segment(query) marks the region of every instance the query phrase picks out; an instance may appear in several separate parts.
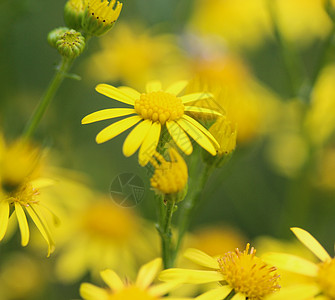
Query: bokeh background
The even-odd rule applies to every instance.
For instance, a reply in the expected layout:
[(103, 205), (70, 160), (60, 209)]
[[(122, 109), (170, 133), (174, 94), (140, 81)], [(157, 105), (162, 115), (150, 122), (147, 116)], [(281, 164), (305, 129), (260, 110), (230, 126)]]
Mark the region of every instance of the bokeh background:
[[(294, 240), (289, 230), (290, 226), (299, 226), (311, 232), (329, 252), (333, 253), (335, 225), (335, 103), (334, 24), (325, 9), (324, 1), (280, 0), (276, 1), (256, 0), (123, 0), (124, 6), (119, 20), (111, 32), (100, 38), (92, 38), (85, 53), (75, 62), (72, 72), (82, 76), (80, 81), (66, 79), (61, 87), (36, 133), (35, 139), (50, 150), (50, 163), (57, 167), (68, 180), (63, 188), (61, 216), (64, 220), (56, 231), (56, 251), (48, 260), (38, 240), (22, 250), (18, 232), (0, 244), (0, 300), (19, 299), (79, 299), (79, 284), (85, 280), (98, 281), (96, 274), (99, 263), (84, 256), (80, 251), (96, 251), (92, 257), (98, 258), (102, 251), (113, 253), (102, 268), (110, 263), (114, 268), (115, 257), (124, 254), (117, 267), (121, 272), (133, 274), (140, 263), (159, 255), (159, 242), (154, 229), (155, 211), (152, 192), (149, 185), (148, 170), (138, 165), (136, 155), (125, 159), (121, 150), (125, 134), (99, 146), (95, 142), (95, 136), (109, 121), (83, 126), (80, 122), (84, 116), (96, 110), (118, 106), (117, 102), (98, 94), (94, 89), (97, 84), (103, 82), (115, 85), (127, 85), (142, 91), (147, 80), (160, 79), (166, 85), (180, 79), (188, 79), (211, 90), (218, 91), (218, 103), (227, 113), (227, 117), (238, 129), (237, 147), (231, 159), (223, 168), (215, 170), (204, 189), (201, 207), (194, 218), (188, 243), (202, 247), (209, 253), (242, 246), (247, 240), (265, 247)], [(47, 45), (46, 37), (49, 31), (64, 24), (62, 11), (66, 1), (0, 0), (0, 127), (6, 138), (11, 141), (19, 136), (53, 74), (60, 57), (56, 50)], [(105, 217), (111, 220), (102, 225), (124, 227), (124, 232), (106, 232), (116, 239), (110, 249), (107, 241), (99, 240), (99, 250), (86, 250), (84, 240), (72, 243), (73, 237), (79, 235), (74, 220), (81, 220), (84, 210), (99, 199), (101, 205), (109, 205), (113, 202), (109, 195), (110, 184), (116, 176), (127, 171), (136, 174), (145, 182), (145, 198), (134, 210), (111, 208), (112, 212)], [(93, 229), (101, 216), (98, 208), (90, 221)], [(123, 236), (129, 236), (133, 243), (124, 248)], [(85, 262), (88, 270), (79, 270)]]

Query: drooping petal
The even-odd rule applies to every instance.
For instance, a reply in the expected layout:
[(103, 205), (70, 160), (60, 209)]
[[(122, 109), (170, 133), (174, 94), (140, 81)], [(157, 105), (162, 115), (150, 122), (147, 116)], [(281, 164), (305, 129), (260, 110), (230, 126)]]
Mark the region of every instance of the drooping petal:
[(245, 295), (239, 292), (240, 293), (235, 294), (232, 298), (232, 300), (246, 300), (247, 299)]
[(184, 90), (188, 83), (188, 81), (186, 80), (182, 80), (177, 82), (176, 82), (170, 85), (170, 86), (164, 91), (170, 93), (174, 95), (178, 95), (180, 93)]
[(200, 130), (192, 124), (190, 123), (183, 117), (183, 118), (176, 121), (182, 128), (185, 131), (203, 148), (213, 155), (213, 156), (216, 155), (216, 150), (213, 144), (209, 138)]
[(117, 88), (122, 92), (126, 94), (130, 97), (134, 99), (139, 99), (141, 94), (142, 93), (140, 93), (136, 90), (132, 88), (125, 86), (121, 86)]
[(223, 116), (223, 114), (217, 111), (207, 108), (205, 108), (197, 106), (186, 106), (185, 105), (184, 110), (188, 112), (193, 112), (206, 114), (210, 114), (218, 116)]
[(114, 108), (110, 109), (106, 109), (94, 112), (84, 117), (81, 122), (83, 124), (87, 124), (99, 121), (104, 120), (115, 118), (132, 114), (136, 113), (135, 109), (129, 108)]
[(211, 271), (195, 270), (187, 269), (171, 268), (173, 269), (168, 269), (161, 272), (159, 276), (159, 279), (163, 281), (175, 281), (185, 283), (199, 284), (204, 283), (216, 282), (224, 280), (224, 275), (219, 272), (215, 271)]
[(146, 90), (148, 93), (152, 92), (161, 91), (162, 89), (162, 85), (160, 81), (156, 80), (155, 81), (151, 81), (146, 84)]
[(113, 290), (111, 291), (118, 291), (124, 288), (124, 285), (122, 281), (118, 275), (113, 270), (107, 269), (105, 270), (100, 272), (100, 274), (105, 283)]
[(113, 86), (106, 84), (100, 84), (95, 87), (96, 91), (108, 97), (124, 103), (126, 104), (133, 105), (134, 105), (136, 99), (130, 96), (126, 93)]
[(55, 245), (50, 232), (49, 228), (46, 225), (45, 227), (46, 222), (42, 222), (41, 219), (41, 214), (36, 214), (35, 210), (30, 206), (27, 206), (26, 209), (31, 218), (40, 232), (43, 237), (46, 241), (48, 245), (48, 252), (47, 256), (49, 257), (52, 252), (54, 251), (55, 247)]
[(191, 93), (193, 94), (188, 94), (180, 97), (182, 101), (183, 104), (199, 100), (205, 99), (214, 98), (213, 94), (209, 93)]
[(136, 152), (143, 142), (150, 129), (152, 124), (151, 120), (146, 119), (135, 127), (128, 135), (124, 142), (123, 147), (123, 154), (127, 157), (131, 156), (132, 155)]
[(174, 121), (166, 121), (166, 126), (171, 136), (180, 149), (186, 154), (189, 155), (192, 153), (193, 149), (192, 143), (191, 142), (187, 135), (181, 127)]
[(227, 285), (221, 287), (213, 289), (195, 298), (195, 300), (218, 300), (225, 299), (229, 294), (232, 290), (232, 288)]
[(138, 273), (138, 274), (135, 285), (144, 289), (146, 289), (153, 281), (160, 270), (162, 266), (162, 260), (161, 258), (157, 258), (146, 264), (141, 267)]
[(107, 292), (107, 291), (92, 284), (88, 283), (82, 283), (80, 287), (80, 294), (83, 299), (88, 300), (108, 300), (109, 296)]
[(214, 137), (207, 129), (194, 119), (186, 115), (184, 115), (183, 118), (203, 132), (218, 148), (220, 146)]
[(266, 298), (268, 300), (283, 300), (292, 299), (297, 300), (314, 299), (314, 297), (312, 297), (316, 295), (320, 292), (320, 288), (316, 285), (310, 282), (310, 283), (295, 285), (284, 287), (278, 292), (271, 295)]
[(99, 144), (107, 141), (113, 138), (123, 132), (137, 123), (143, 119), (137, 115), (136, 116), (132, 116), (119, 121), (112, 124), (107, 127), (101, 131), (100, 131), (96, 137), (96, 142)]
[(191, 248), (190, 248), (185, 251), (184, 256), (185, 257), (190, 260), (202, 266), (214, 269), (219, 269), (219, 265), (217, 259), (216, 259), (197, 249)]
[(330, 255), (328, 253), (323, 247), (310, 233), (305, 230), (304, 230), (300, 228), (294, 227), (290, 229), (302, 243), (312, 252), (322, 261), (326, 260), (331, 259)]
[(8, 225), (9, 215), (10, 210), (9, 209), (9, 205), (8, 201), (4, 200), (5, 201), (0, 201), (0, 241), (3, 239), (7, 230)]
[(29, 235), (29, 229), (27, 219), (23, 209), (19, 203), (15, 202), (15, 210), (19, 226), (21, 234), (21, 245), (26, 247), (27, 243), (28, 245), (30, 233)]
[(282, 269), (287, 271), (313, 277), (317, 276), (317, 274), (319, 269), (317, 265), (309, 261), (291, 254), (281, 253), (276, 253), (267, 253), (262, 256), (262, 259), (266, 262), (277, 267), (278, 269)]
[(139, 163), (141, 166), (145, 166), (147, 164), (154, 153), (157, 147), (159, 141), (161, 129), (161, 124), (158, 122), (154, 122), (151, 126), (149, 131), (146, 136), (141, 146), (139, 151), (139, 155), (138, 160), (139, 158)]

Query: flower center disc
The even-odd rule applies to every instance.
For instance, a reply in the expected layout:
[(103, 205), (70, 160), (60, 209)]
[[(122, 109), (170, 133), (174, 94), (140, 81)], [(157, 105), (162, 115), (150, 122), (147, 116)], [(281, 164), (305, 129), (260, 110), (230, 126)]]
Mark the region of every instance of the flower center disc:
[(135, 101), (135, 111), (145, 119), (149, 119), (155, 122), (158, 121), (163, 125), (167, 121), (172, 121), (181, 118), (184, 113), (184, 106), (181, 99), (172, 94), (165, 92), (159, 91), (145, 94), (141, 94), (140, 98)]
[(318, 275), (318, 281), (324, 293), (325, 294), (331, 298), (329, 299), (335, 299), (335, 285), (334, 281), (335, 275), (335, 259), (331, 259), (333, 260), (323, 262), (319, 265), (320, 267)]

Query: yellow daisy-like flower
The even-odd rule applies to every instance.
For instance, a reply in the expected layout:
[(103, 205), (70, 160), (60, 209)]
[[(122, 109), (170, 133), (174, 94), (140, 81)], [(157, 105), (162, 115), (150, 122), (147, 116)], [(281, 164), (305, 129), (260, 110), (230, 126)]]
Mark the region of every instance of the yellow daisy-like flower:
[(41, 163), (37, 154), (38, 150), (30, 145), (22, 141), (19, 141), (8, 146), (3, 143), (2, 156), (0, 160), (0, 241), (3, 239), (7, 231), (9, 219), (13, 213), (15, 213), (21, 234), (21, 242), (22, 246), (26, 246), (30, 238), (30, 233), (26, 213), (28, 214), (48, 244), (48, 257), (54, 250), (54, 244), (46, 218), (44, 209), (40, 202), (40, 190), (50, 185), (52, 181), (49, 179), (40, 177), (38, 173)]
[(160, 299), (181, 300), (187, 298), (180, 298), (164, 297), (164, 295), (172, 290), (177, 284), (175, 283), (163, 283), (152, 285), (152, 283), (160, 270), (162, 265), (162, 259), (158, 258), (142, 266), (140, 269), (135, 283), (129, 283), (129, 281), (123, 282), (115, 272), (109, 269), (105, 270), (100, 273), (102, 278), (108, 286), (108, 288), (104, 289), (88, 283), (81, 284), (80, 291), (80, 295), (86, 300), (156, 300)]
[(299, 300), (316, 299), (331, 300), (335, 299), (335, 258), (332, 258), (316, 239), (308, 232), (300, 228), (295, 227), (290, 229), (300, 241), (317, 257), (322, 261), (319, 263), (315, 263), (297, 256), (285, 253), (268, 253), (263, 256), (266, 261), (276, 264), (278, 268), (298, 274), (304, 275), (314, 280), (314, 283), (301, 283), (283, 288), (282, 291), (270, 299), (292, 299)]
[(159, 165), (155, 159), (151, 159), (150, 163), (151, 162), (155, 168), (154, 174), (150, 180), (151, 186), (155, 189), (164, 194), (175, 194), (184, 191), (188, 178), (188, 173), (187, 166), (185, 162), (179, 153), (174, 148), (170, 148), (169, 153), (171, 161), (166, 161), (163, 156), (156, 152), (154, 155), (160, 163)]
[(185, 113), (192, 112), (221, 115), (221, 114), (208, 108), (204, 108), (197, 106), (187, 106), (186, 104), (193, 101), (203, 99), (207, 99), (213, 96), (209, 93), (194, 93), (182, 96), (177, 96), (187, 85), (187, 81), (180, 81), (173, 84), (163, 91), (161, 82), (157, 81), (152, 81), (147, 84), (146, 89), (146, 93), (141, 93), (129, 87), (121, 87), (117, 88), (106, 84), (99, 84), (95, 89), (100, 93), (116, 100), (132, 106), (132, 108), (118, 108), (106, 109), (95, 112), (83, 118), (82, 124), (86, 124), (98, 121), (120, 117), (127, 116), (125, 119), (118, 121), (99, 132), (96, 138), (97, 143), (103, 143), (113, 138), (136, 124), (138, 125), (130, 132), (123, 145), (123, 154), (127, 157), (132, 156), (139, 148), (139, 163), (143, 166), (147, 164), (154, 153), (158, 144), (160, 138), (162, 127), (166, 127), (168, 131), (177, 145), (184, 153), (188, 155), (192, 153), (193, 147), (188, 135), (192, 137), (198, 144), (214, 156), (219, 145), (210, 132), (198, 122)]
[(203, 300), (219, 300), (224, 299), (233, 292), (232, 300), (240, 300), (244, 299), (257, 300), (263, 299), (279, 289), (278, 281), (279, 277), (275, 272), (276, 268), (265, 263), (259, 258), (255, 256), (256, 250), (248, 244), (247, 243), (246, 249), (242, 252), (237, 249), (233, 252), (229, 252), (217, 258), (212, 257), (201, 251), (196, 249), (188, 249), (184, 254), (187, 258), (200, 265), (211, 270), (199, 270), (177, 269), (179, 268), (165, 270), (160, 274), (160, 279), (164, 281), (174, 281), (186, 283), (199, 284), (214, 282), (218, 283), (219, 287), (210, 290), (194, 299)]

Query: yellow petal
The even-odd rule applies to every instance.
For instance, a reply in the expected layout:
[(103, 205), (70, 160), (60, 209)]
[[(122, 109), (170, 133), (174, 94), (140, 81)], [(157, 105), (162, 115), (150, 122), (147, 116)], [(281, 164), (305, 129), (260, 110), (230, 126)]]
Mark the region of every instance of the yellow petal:
[(141, 166), (145, 166), (147, 164), (154, 153), (157, 147), (159, 141), (161, 129), (161, 124), (158, 122), (154, 122), (151, 126), (149, 131), (146, 136), (141, 146), (139, 151), (139, 155), (138, 160), (139, 158), (139, 163)]
[(220, 146), (213, 135), (203, 126), (198, 122), (194, 119), (189, 116), (185, 115), (184, 114), (183, 118), (203, 132), (217, 147), (221, 147)]
[(184, 110), (187, 112), (193, 112), (206, 114), (210, 114), (218, 116), (223, 116), (223, 114), (219, 112), (215, 111), (211, 109), (195, 106), (185, 106)]
[(143, 142), (151, 127), (152, 121), (147, 119), (142, 122), (135, 127), (128, 135), (124, 142), (123, 147), (123, 154), (127, 157), (128, 157), (134, 154), (138, 149)]
[(124, 86), (122, 86), (118, 87), (119, 90), (125, 94), (126, 94), (130, 97), (134, 99), (139, 99), (141, 94), (142, 93), (140, 93), (136, 90), (132, 88)]
[(135, 285), (144, 289), (145, 289), (153, 282), (156, 277), (156, 276), (162, 267), (162, 260), (161, 258), (157, 258), (141, 267), (138, 274)]
[(84, 117), (81, 122), (83, 124), (87, 124), (99, 121), (104, 120), (115, 118), (132, 114), (136, 113), (137, 112), (133, 109), (129, 108), (115, 108), (111, 109), (106, 109), (94, 112)]
[(4, 200), (2, 201), (0, 201), (0, 241), (2, 240), (5, 235), (6, 231), (7, 231), (9, 215), (9, 205), (8, 201)]
[(319, 242), (308, 232), (300, 228), (294, 227), (290, 229), (302, 243), (312, 252), (322, 261), (326, 260), (331, 259), (331, 258), (327, 252)]
[(184, 283), (200, 284), (203, 283), (216, 282), (224, 280), (224, 276), (219, 272), (215, 271), (211, 271), (195, 270), (185, 269), (171, 268), (173, 269), (168, 269), (161, 272), (159, 276), (159, 279), (163, 281), (174, 281)]
[(124, 92), (113, 86), (106, 84), (100, 84), (96, 86), (96, 91), (108, 97), (116, 100), (130, 105), (134, 105), (136, 99), (135, 99)]
[(190, 260), (202, 266), (214, 269), (219, 269), (218, 261), (214, 258), (201, 251), (197, 249), (191, 248), (190, 248), (185, 251), (184, 256), (185, 257)]
[(238, 293), (234, 295), (231, 300), (246, 300), (247, 299), (245, 295), (241, 293)]
[(160, 81), (156, 80), (155, 81), (151, 81), (146, 84), (146, 89), (147, 93), (159, 91), (163, 90), (162, 89), (162, 85)]
[(80, 294), (83, 299), (88, 300), (108, 300), (109, 296), (106, 290), (103, 289), (93, 285), (89, 283), (82, 283), (80, 287)]
[(96, 137), (96, 142), (99, 144), (107, 141), (113, 138), (123, 132), (137, 123), (143, 119), (138, 116), (139, 115), (133, 116), (132, 116), (119, 121), (112, 124), (107, 127), (101, 131), (100, 131)]
[(320, 291), (319, 287), (318, 286), (311, 283), (307, 283), (309, 284), (302, 284), (281, 288), (280, 291), (275, 293), (271, 295), (266, 298), (268, 300), (285, 300), (290, 299), (299, 300), (314, 299), (313, 295), (314, 296), (317, 295)]
[(180, 93), (184, 90), (188, 83), (188, 81), (187, 80), (184, 80), (173, 83), (164, 91), (170, 93), (174, 95), (178, 95)]
[(193, 149), (192, 143), (184, 131), (175, 121), (166, 121), (166, 126), (170, 134), (175, 142), (178, 146), (185, 154), (189, 155), (192, 153)]
[(40, 217), (44, 218), (43, 217), (43, 216), (37, 214), (31, 206), (27, 206), (26, 209), (31, 218), (40, 232), (43, 237), (46, 241), (48, 245), (48, 252), (47, 256), (49, 257), (52, 252), (54, 251), (55, 247), (55, 245), (50, 232), (49, 228), (46, 225), (45, 227), (46, 222), (42, 222)]
[(190, 123), (185, 119), (184, 120), (185, 114), (183, 118), (176, 121), (182, 128), (185, 131), (203, 148), (213, 155), (213, 156), (216, 155), (216, 150), (213, 144), (209, 138), (199, 129)]
[(15, 210), (21, 234), (21, 244), (22, 246), (26, 246), (28, 244), (29, 240), (29, 229), (26, 216), (21, 206), (21, 205), (16, 202), (15, 203)]
[(219, 300), (224, 299), (229, 295), (232, 290), (232, 288), (227, 285), (221, 287), (213, 289), (195, 298), (195, 300)]
[(49, 178), (45, 178), (41, 177), (31, 181), (31, 183), (33, 187), (39, 189), (51, 186), (55, 184), (55, 180)]
[(100, 272), (100, 274), (105, 283), (113, 290), (111, 291), (118, 291), (124, 288), (124, 285), (122, 281), (118, 275), (112, 270), (108, 269), (105, 270)]
[(214, 96), (210, 93), (193, 93), (191, 94), (185, 95), (180, 97), (182, 101), (183, 104), (190, 102), (192, 102), (198, 100), (206, 99), (210, 98), (214, 98)]
[(280, 269), (312, 277), (316, 277), (319, 269), (317, 265), (309, 261), (299, 257), (290, 254), (282, 253), (276, 253), (267, 253), (262, 256), (262, 259), (266, 262)]
[(162, 296), (166, 294), (179, 285), (181, 284), (177, 282), (166, 282), (164, 283), (156, 284), (151, 286), (148, 290), (150, 294), (150, 295), (157, 296)]

